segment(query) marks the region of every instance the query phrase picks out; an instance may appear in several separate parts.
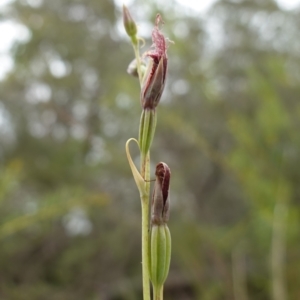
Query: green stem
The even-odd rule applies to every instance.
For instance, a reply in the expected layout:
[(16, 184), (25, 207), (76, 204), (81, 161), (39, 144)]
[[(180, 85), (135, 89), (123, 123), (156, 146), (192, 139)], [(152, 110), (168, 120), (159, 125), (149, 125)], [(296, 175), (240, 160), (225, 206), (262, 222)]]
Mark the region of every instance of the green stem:
[(137, 68), (138, 76), (140, 84), (141, 87), (142, 83), (142, 79), (141, 64), (141, 60), (139, 52), (139, 43), (138, 40), (136, 44), (133, 44), (133, 47), (137, 63)]
[(153, 291), (153, 300), (163, 300), (163, 286), (162, 286), (158, 288), (154, 288)]
[(145, 156), (141, 154), (141, 174), (145, 181), (145, 193), (141, 196), (142, 218), (142, 262), (143, 284), (143, 300), (150, 300), (150, 289), (149, 266), (149, 259), (148, 261), (149, 253), (149, 204), (150, 184), (149, 179), (150, 181), (150, 155), (148, 151), (148, 154)]

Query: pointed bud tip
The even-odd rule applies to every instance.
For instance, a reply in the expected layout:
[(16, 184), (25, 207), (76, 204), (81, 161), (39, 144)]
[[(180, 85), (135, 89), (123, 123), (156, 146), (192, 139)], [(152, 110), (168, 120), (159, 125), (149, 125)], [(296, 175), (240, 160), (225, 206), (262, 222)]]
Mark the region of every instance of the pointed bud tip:
[(137, 28), (136, 24), (133, 19), (128, 9), (124, 4), (123, 6), (123, 21), (124, 27), (126, 31), (127, 34), (131, 39), (136, 40)]

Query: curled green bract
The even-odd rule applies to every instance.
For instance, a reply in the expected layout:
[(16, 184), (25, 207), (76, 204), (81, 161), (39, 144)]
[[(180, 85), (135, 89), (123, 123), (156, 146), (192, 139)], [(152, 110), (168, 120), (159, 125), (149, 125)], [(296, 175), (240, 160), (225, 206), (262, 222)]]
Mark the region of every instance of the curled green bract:
[(139, 145), (138, 141), (136, 139), (132, 138), (130, 138), (126, 143), (125, 147), (126, 151), (127, 158), (136, 184), (140, 193), (140, 195), (144, 195), (142, 194), (146, 193), (145, 188), (145, 181), (137, 169), (131, 157), (129, 147), (129, 143), (132, 141), (134, 141)]

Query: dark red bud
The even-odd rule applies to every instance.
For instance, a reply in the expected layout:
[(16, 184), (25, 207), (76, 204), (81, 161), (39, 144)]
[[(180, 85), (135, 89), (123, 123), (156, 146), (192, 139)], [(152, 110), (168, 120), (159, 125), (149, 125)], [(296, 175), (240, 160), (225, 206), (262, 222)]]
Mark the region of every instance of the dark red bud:
[(156, 173), (155, 171), (156, 179), (152, 202), (152, 209), (151, 224), (160, 225), (167, 222), (169, 218), (169, 208), (170, 204), (169, 195), (170, 175), (171, 175), (170, 169), (166, 163), (160, 162), (156, 167)]

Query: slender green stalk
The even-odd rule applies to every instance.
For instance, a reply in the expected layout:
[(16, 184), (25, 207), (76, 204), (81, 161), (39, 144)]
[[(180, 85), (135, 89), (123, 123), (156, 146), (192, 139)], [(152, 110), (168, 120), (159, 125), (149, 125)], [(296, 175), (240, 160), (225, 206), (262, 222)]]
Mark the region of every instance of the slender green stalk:
[[(148, 153), (145, 157), (141, 152), (141, 175), (145, 181), (145, 187), (144, 192), (141, 196), (142, 223), (142, 266), (143, 288), (143, 300), (151, 300), (150, 295), (150, 288), (149, 267), (149, 263), (148, 259), (149, 255), (149, 207), (150, 185), (150, 154), (148, 150)], [(142, 85), (142, 81), (141, 60), (139, 52), (139, 42), (137, 39), (137, 43), (132, 43), (137, 63), (137, 69), (140, 85)]]
[(138, 76), (140, 84), (141, 87), (142, 83), (142, 77), (141, 64), (141, 60), (139, 52), (139, 42), (137, 39), (137, 44), (132, 44), (133, 46), (134, 51), (137, 63), (137, 68)]
[(141, 196), (142, 218), (142, 263), (143, 285), (143, 300), (150, 300), (150, 288), (149, 267), (149, 263), (148, 259), (149, 255), (149, 206), (150, 184), (150, 156), (149, 151), (146, 156), (141, 155), (141, 175), (145, 180), (145, 193)]
[[(124, 27), (131, 40), (135, 55), (136, 61), (136, 67), (134, 62), (129, 65), (128, 73), (133, 74), (137, 71), (141, 89), (141, 99), (142, 112), (139, 131), (139, 145), (141, 156), (140, 175), (131, 158), (129, 148), (129, 142), (135, 139), (129, 139), (126, 144), (126, 154), (136, 183), (140, 193), (142, 217), (142, 265), (143, 287), (143, 300), (150, 300), (150, 280), (149, 231), (150, 207), (149, 203), (150, 199), (150, 147), (154, 136), (156, 124), (156, 114), (155, 109), (159, 102), (164, 88), (167, 66), (166, 46), (167, 42), (164, 36), (159, 30), (158, 26), (162, 21), (161, 15), (157, 14), (155, 25), (152, 35), (152, 40), (155, 45), (155, 49), (148, 56), (152, 58), (152, 63), (149, 64), (144, 76), (142, 63), (139, 51), (139, 41), (142, 39), (137, 36), (137, 27), (127, 7), (123, 4), (123, 19)], [(168, 195), (170, 171), (166, 164), (160, 163), (160, 167), (159, 171), (168, 178), (167, 185), (164, 185), (164, 194)], [(161, 227), (162, 233), (159, 242), (164, 244), (165, 249), (170, 249), (170, 239), (169, 230), (166, 234), (165, 227)], [(169, 205), (168, 198), (162, 199), (162, 187), (160, 182), (160, 195), (163, 202), (163, 208), (167, 208), (163, 216), (163, 222), (167, 221), (168, 217), (167, 213)], [(155, 285), (154, 291), (156, 300), (163, 300), (163, 289), (162, 284)], [(160, 264), (160, 277), (158, 276), (157, 280), (162, 276), (166, 276), (169, 266), (170, 259), (167, 259), (167, 266)], [(162, 253), (162, 258), (166, 258), (166, 255), (170, 253), (166, 251)], [(143, 85), (143, 81), (146, 76), (147, 80), (147, 85)], [(153, 66), (154, 57), (158, 63)]]
[(157, 288), (154, 288), (153, 293), (153, 300), (163, 300), (163, 286), (160, 286), (162, 287), (155, 289)]

